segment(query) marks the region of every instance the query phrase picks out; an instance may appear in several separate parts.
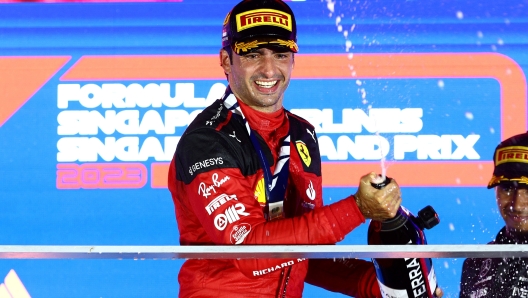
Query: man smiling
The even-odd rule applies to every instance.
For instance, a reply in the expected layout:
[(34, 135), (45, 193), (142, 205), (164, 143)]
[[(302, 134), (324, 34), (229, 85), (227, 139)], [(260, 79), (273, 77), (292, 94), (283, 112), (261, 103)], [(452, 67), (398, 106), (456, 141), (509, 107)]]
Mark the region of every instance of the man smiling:
[[(495, 188), (495, 195), (499, 211), (505, 223), (505, 227), (500, 230), (492, 244), (528, 244), (528, 132), (507, 139), (498, 145), (494, 154), (494, 170), (492, 178), (488, 184), (488, 188)], [(503, 258), (501, 259), (466, 259), (463, 266), (460, 297), (466, 297), (471, 298), (475, 297), (484, 298), (499, 297), (522, 298), (528, 297), (528, 260), (517, 258)]]
[[(298, 50), (295, 18), (290, 8), (281, 0), (246, 0), (237, 4), (225, 18), (222, 35), (222, 48), (219, 55), (220, 64), (227, 77), (229, 85), (224, 95), (195, 118), (180, 139), (169, 172), (169, 186), (175, 206), (181, 245), (270, 245), (335, 244), (368, 218), (382, 220), (394, 217), (401, 202), (400, 189), (394, 180), (382, 190), (374, 189), (369, 182), (377, 176), (371, 173), (362, 177), (357, 193), (331, 205), (323, 206), (322, 193), (321, 160), (314, 127), (305, 120), (284, 109), (283, 102), (294, 65), (294, 55)], [(362, 260), (252, 259), (214, 260), (194, 259), (185, 261), (179, 273), (180, 297), (301, 297), (305, 281), (324, 288), (357, 297), (380, 297), (373, 264)]]

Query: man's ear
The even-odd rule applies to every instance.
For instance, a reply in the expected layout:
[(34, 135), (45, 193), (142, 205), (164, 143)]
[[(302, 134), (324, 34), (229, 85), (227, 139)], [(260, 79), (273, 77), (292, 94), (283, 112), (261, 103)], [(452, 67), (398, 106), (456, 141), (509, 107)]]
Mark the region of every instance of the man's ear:
[(220, 65), (223, 69), (225, 74), (228, 75), (230, 74), (231, 70), (231, 64), (229, 55), (227, 51), (223, 49), (221, 49), (219, 53), (220, 63)]

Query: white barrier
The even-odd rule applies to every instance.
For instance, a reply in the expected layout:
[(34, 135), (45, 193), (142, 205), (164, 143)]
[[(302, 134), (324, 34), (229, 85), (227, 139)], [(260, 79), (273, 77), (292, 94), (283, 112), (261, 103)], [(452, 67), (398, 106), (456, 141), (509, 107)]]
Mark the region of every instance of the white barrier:
[(151, 259), (172, 259), (205, 258), (209, 259), (260, 258), (401, 258), (405, 257), (420, 258), (483, 258), (528, 257), (528, 245), (375, 245), (310, 245), (252, 246), (248, 245), (230, 246), (68, 246), (0, 245), (0, 259)]

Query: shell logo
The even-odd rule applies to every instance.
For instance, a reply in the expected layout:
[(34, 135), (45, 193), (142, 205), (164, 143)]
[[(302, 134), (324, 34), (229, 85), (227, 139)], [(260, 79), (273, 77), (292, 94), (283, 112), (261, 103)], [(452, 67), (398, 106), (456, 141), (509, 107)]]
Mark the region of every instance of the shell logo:
[(266, 203), (266, 195), (264, 178), (263, 177), (257, 182), (254, 193), (255, 198), (261, 205), (265, 205)]

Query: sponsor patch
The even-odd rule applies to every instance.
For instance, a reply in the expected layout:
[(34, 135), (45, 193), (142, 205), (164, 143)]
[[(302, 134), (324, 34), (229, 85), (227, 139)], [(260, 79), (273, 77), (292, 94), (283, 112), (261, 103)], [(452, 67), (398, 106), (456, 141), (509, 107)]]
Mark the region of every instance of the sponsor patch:
[(236, 133), (237, 132), (233, 131), (233, 134), (229, 134), (229, 136), (235, 139), (240, 143), (242, 142), (237, 138)]
[(311, 180), (306, 190), (306, 193), (308, 197), (310, 200), (314, 200), (316, 196), (316, 192), (314, 188), (313, 189), (313, 184)]
[(256, 188), (255, 186), (254, 196), (257, 201), (263, 206), (266, 204), (266, 200), (265, 185), (264, 178), (261, 178), (257, 183)]
[(211, 118), (211, 119), (206, 121), (206, 125), (211, 126), (212, 126), (215, 121), (220, 117), (221, 113), (222, 110), (224, 106), (222, 105), (221, 104), (217, 110), (217, 113), (212, 117)]
[(217, 209), (222, 205), (231, 200), (237, 200), (237, 199), (236, 195), (231, 195), (221, 194), (210, 202), (205, 208), (209, 215), (210, 215)]
[(313, 131), (310, 131), (308, 128), (306, 129), (307, 131), (315, 142), (317, 142), (316, 138), (315, 137), (315, 131), (311, 132)]
[(290, 14), (276, 10), (272, 9), (257, 9), (241, 13), (236, 15), (237, 31), (238, 32), (252, 27), (266, 25), (277, 26), (285, 29), (291, 32), (292, 30), (292, 19)]
[(228, 207), (223, 214), (220, 214), (216, 216), (214, 220), (214, 224), (217, 229), (218, 230), (223, 231), (227, 226), (227, 225), (235, 222), (239, 220), (240, 220), (240, 215), (243, 216), (247, 216), (250, 214), (246, 212), (245, 211), (245, 207), (242, 203), (238, 203), (233, 206)]
[(272, 267), (266, 268), (262, 270), (253, 271), (253, 276), (260, 276), (273, 272), (277, 270), (281, 270), (283, 268), (294, 265), (295, 263), (299, 263), (304, 261), (307, 259), (303, 258), (299, 258), (296, 260), (291, 260), (287, 262), (284, 262), (278, 265)]
[(200, 194), (206, 198), (210, 195), (212, 190), (215, 194), (216, 192), (216, 188), (219, 187), (225, 183), (230, 179), (230, 177), (226, 175), (226, 176), (219, 180), (218, 177), (218, 173), (214, 173), (211, 177), (212, 181), (212, 185), (207, 185), (206, 183), (202, 182), (200, 184), (198, 188), (198, 192), (199, 196)]
[(301, 205), (305, 208), (312, 210), (315, 208), (315, 204), (313, 204), (308, 202), (302, 201)]
[(488, 293), (488, 287), (484, 287), (486, 288), (478, 289), (475, 291), (471, 291), (470, 297), (479, 298), (486, 297), (486, 296)]
[(251, 225), (246, 223), (243, 223), (239, 225), (235, 225), (232, 230), (230, 237), (232, 245), (233, 244), (238, 244), (242, 243), (251, 230)]
[(515, 162), (528, 163), (528, 147), (518, 146), (509, 146), (511, 147), (506, 147), (498, 149), (496, 155), (496, 165), (499, 165), (505, 163), (511, 162)]
[(191, 176), (194, 175), (195, 172), (203, 168), (207, 168), (214, 165), (223, 164), (223, 160), (222, 157), (217, 157), (215, 158), (211, 158), (198, 162), (194, 164), (189, 167), (189, 172)]
[(309, 167), (311, 163), (311, 157), (307, 147), (305, 143), (299, 140), (300, 141), (296, 141), (296, 147), (302, 160), (307, 167)]
[(492, 263), (492, 259), (488, 259), (490, 258), (487, 259), (483, 261), (480, 269), (479, 276), (481, 278), (487, 275), (491, 268)]

